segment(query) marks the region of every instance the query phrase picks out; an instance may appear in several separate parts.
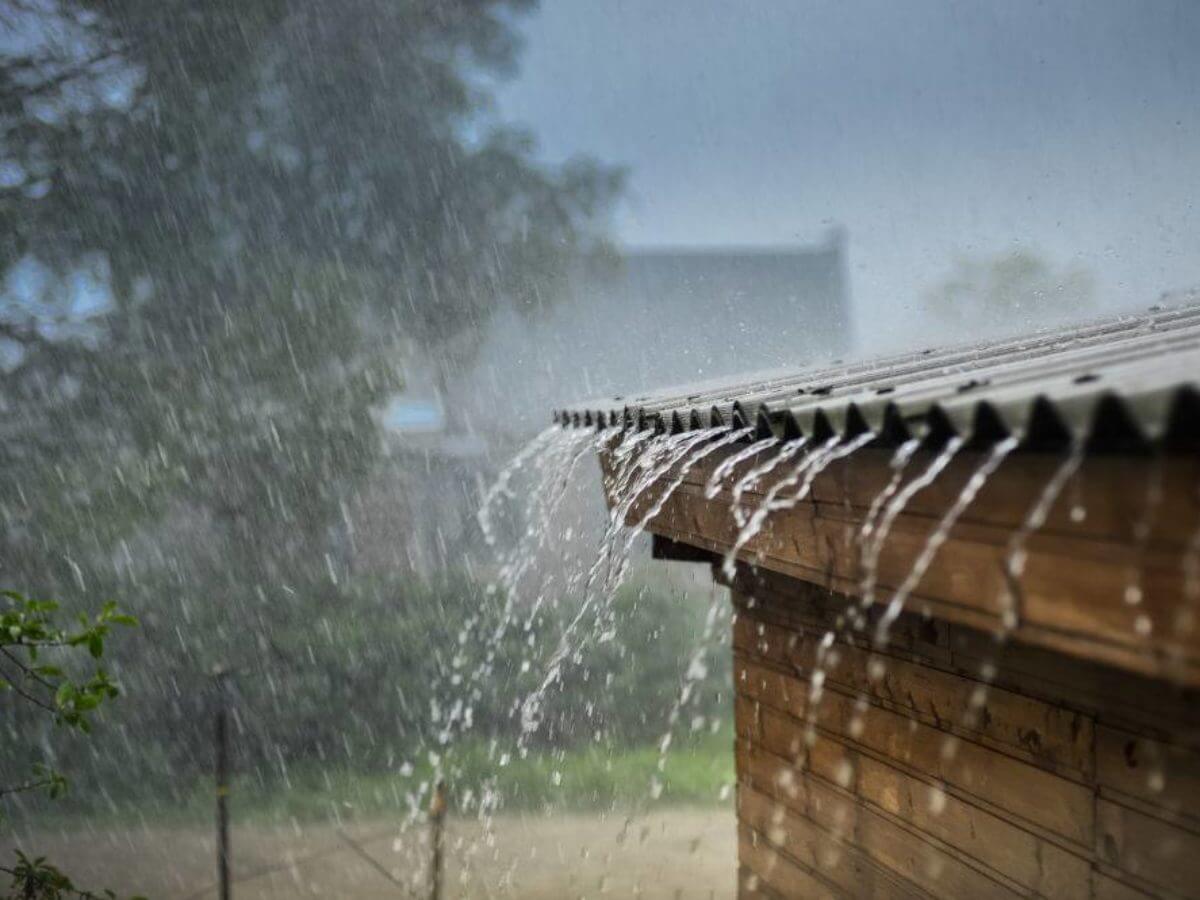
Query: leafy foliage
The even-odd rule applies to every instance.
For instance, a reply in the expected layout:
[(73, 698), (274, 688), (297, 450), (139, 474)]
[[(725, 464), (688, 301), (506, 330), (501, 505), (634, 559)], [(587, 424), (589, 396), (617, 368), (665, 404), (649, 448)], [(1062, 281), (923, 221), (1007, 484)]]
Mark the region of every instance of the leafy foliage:
[[(69, 629), (56, 625), (52, 616), (60, 609), (56, 601), (31, 599), (14, 591), (0, 591), (7, 605), (0, 614), (0, 654), (8, 671), (0, 672), (0, 690), (13, 691), (22, 699), (52, 715), (56, 723), (86, 732), (91, 730), (90, 716), (104, 701), (118, 697), (118, 686), (98, 664), (84, 680), (73, 679), (60, 665), (46, 662), (47, 655), (70, 648), (83, 648), (97, 662), (104, 654), (106, 637), (113, 625), (136, 626), (136, 619), (119, 611), (115, 602), (107, 602), (92, 618), (80, 613), (76, 627)], [(60, 792), (63, 786), (61, 775), (53, 773), (45, 776), (52, 793)]]
[[(388, 617), (409, 616), (414, 634), (426, 634), (409, 588), (348, 583), (351, 533), (346, 510), (385, 452), (380, 410), (403, 382), (407, 359), (419, 351), (442, 377), (471, 356), (489, 315), (507, 305), (533, 315), (551, 300), (571, 264), (604, 250), (603, 221), (622, 180), (621, 171), (582, 158), (554, 168), (538, 164), (530, 136), (492, 122), (485, 80), (511, 72), (519, 48), (510, 17), (533, 6), (528, 0), (351, 0), (336, 9), (318, 0), (65, 0), (53, 9), (13, 11), (35, 36), (0, 55), (0, 162), (12, 163), (0, 199), (0, 268), (38, 273), (39, 295), (0, 301), (0, 346), (14, 355), (0, 370), (6, 437), (0, 444), (0, 547), (10, 576), (48, 595), (83, 589), (120, 595), (143, 624), (145, 639), (119, 659), (123, 683), (136, 684), (140, 704), (118, 715), (161, 780), (199, 770), (208, 675), (216, 664), (230, 667), (261, 701), (281, 752), (305, 758), (341, 745), (319, 704), (336, 693), (343, 726), (351, 687), (364, 723), (376, 706), (379, 678), (409, 678), (408, 661), (382, 645)], [(100, 770), (87, 744), (67, 742), (62, 757)], [(92, 306), (78, 314), (81, 268), (93, 274)], [(439, 628), (472, 596), (451, 597)], [(428, 707), (411, 704), (405, 714), (421, 719)]]
[[(10, 868), (0, 866), (0, 870), (11, 877), (8, 896), (13, 900), (65, 900), (70, 897), (79, 900), (116, 900), (117, 895), (111, 889), (98, 893), (78, 888), (70, 878), (43, 857), (31, 858), (18, 850), (16, 863)], [(134, 897), (129, 900), (146, 900), (140, 897)]]
[[(119, 611), (114, 602), (105, 603), (92, 617), (80, 613), (76, 626), (67, 628), (57, 623), (55, 616), (59, 608), (55, 601), (31, 599), (13, 590), (0, 591), (5, 605), (0, 615), (0, 691), (11, 692), (19, 702), (52, 717), (56, 725), (87, 734), (91, 731), (93, 715), (102, 704), (119, 696), (119, 687), (98, 663), (105, 653), (105, 640), (113, 626), (136, 626), (136, 619)], [(0, 867), (11, 879), (9, 897), (42, 900), (70, 897), (88, 898), (115, 897), (109, 890), (100, 895), (77, 888), (70, 878), (43, 857), (30, 857), (18, 849), (13, 867)], [(0, 797), (43, 789), (52, 800), (62, 796), (68, 785), (65, 775), (45, 763), (36, 763), (26, 781), (0, 787)], [(68, 670), (72, 661), (66, 657), (77, 656), (85, 652), (92, 662), (82, 675), (72, 677)]]
[(1032, 321), (1046, 321), (1053, 317), (1076, 316), (1093, 302), (1094, 287), (1091, 276), (1085, 271), (1075, 268), (1057, 269), (1041, 256), (1029, 251), (1018, 251), (1006, 255), (981, 259), (964, 258), (956, 261), (953, 274), (927, 293), (927, 305), (946, 321), (976, 328), (981, 326), (1012, 330)]

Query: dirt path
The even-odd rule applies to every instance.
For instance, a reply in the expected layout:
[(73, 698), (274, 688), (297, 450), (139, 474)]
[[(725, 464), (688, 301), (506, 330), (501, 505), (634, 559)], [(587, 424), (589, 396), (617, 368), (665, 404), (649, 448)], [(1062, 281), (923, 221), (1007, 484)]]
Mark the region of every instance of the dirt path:
[[(501, 818), (489, 835), (474, 821), (450, 821), (447, 833), (446, 898), (527, 898), (543, 900), (590, 897), (731, 898), (735, 895), (736, 850), (733, 812), (706, 810), (669, 810), (631, 821), (621, 814)], [(369, 898), (423, 897), (427, 837), (415, 830), (404, 834), (384, 821), (347, 826), (345, 833), (405, 888), (388, 881), (330, 825), (235, 827), (233, 835), (235, 900), (279, 900), (298, 897)], [(41, 833), (29, 848), (70, 865), (63, 867), (83, 885), (112, 887), (119, 895), (137, 892), (152, 898), (214, 898), (214, 850), (211, 830), (194, 827), (156, 828), (146, 827)], [(3, 842), (6, 856), (12, 839)]]

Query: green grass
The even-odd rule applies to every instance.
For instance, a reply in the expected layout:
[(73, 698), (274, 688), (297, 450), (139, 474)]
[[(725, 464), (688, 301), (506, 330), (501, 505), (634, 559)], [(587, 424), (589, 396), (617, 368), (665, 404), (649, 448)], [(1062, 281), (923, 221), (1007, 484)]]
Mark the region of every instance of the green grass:
[[(730, 730), (724, 729), (680, 742), (667, 755), (660, 773), (658, 747), (638, 747), (610, 752), (596, 748), (537, 753), (502, 760), (502, 754), (480, 743), (463, 745), (440, 760), (446, 772), (451, 804), (463, 813), (477, 811), (480, 789), (487, 785), (500, 796), (501, 811), (581, 811), (605, 809), (629, 810), (650, 805), (715, 805), (725, 801), (734, 778), (733, 739)], [(391, 772), (365, 772), (305, 765), (265, 780), (246, 774), (235, 774), (229, 795), (233, 822), (279, 822), (403, 818), (413, 805), (424, 809), (435, 767), (427, 757)], [(91, 822), (135, 822), (158, 825), (186, 824), (211, 820), (214, 788), (206, 779), (185, 792), (182, 801), (167, 802), (153, 797), (115, 799), (115, 803), (83, 809), (50, 805), (33, 818), (37, 824), (69, 825), (84, 818)], [(662, 791), (655, 799), (651, 786), (657, 780)]]
[[(734, 778), (732, 737), (724, 730), (672, 750), (666, 757), (662, 773), (658, 772), (659, 754), (657, 747), (643, 747), (610, 753), (593, 748), (504, 759), (498, 751), (493, 753), (479, 743), (462, 747), (443, 759), (452, 804), (467, 813), (477, 808), (480, 791), (486, 784), (499, 795), (502, 810), (585, 810), (634, 807), (650, 801), (673, 805), (713, 805), (721, 802)], [(347, 818), (370, 818), (408, 810), (411, 796), (424, 806), (434, 771), (431, 761), (425, 759), (408, 774), (310, 770), (289, 774), (287, 786), (277, 783), (264, 785), (240, 779), (233, 786), (232, 805), (238, 817), (269, 820)], [(661, 783), (661, 795), (652, 799), (652, 783)]]

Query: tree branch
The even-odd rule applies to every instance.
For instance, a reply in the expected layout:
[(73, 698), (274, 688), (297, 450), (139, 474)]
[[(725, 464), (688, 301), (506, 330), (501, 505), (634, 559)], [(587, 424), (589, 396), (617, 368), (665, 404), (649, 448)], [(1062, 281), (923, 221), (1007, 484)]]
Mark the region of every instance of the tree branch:
[[(26, 690), (15, 681), (6, 679), (7, 683), (18, 696), (30, 703), (54, 715), (59, 715), (60, 711), (52, 705)], [(14, 664), (21, 672), (24, 678), (32, 678), (39, 681), (38, 676), (34, 673), (10, 652), (7, 648), (0, 648), (0, 652)]]
[(21, 784), (9, 787), (0, 787), (0, 797), (37, 789), (55, 783), (55, 779), (51, 777), (45, 777), (47, 778), (37, 779)]

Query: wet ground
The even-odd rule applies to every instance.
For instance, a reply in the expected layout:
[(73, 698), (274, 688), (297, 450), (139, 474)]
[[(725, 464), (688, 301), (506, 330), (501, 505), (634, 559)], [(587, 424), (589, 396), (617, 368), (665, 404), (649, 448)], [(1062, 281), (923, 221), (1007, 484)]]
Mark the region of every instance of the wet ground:
[[(620, 814), (498, 818), (490, 834), (474, 821), (450, 821), (447, 826), (444, 898), (530, 898), (540, 900), (592, 897), (731, 898), (735, 895), (736, 849), (734, 817), (731, 809), (670, 810), (632, 819)], [(404, 832), (384, 821), (349, 825), (239, 826), (232, 831), (234, 895), (238, 900), (278, 900), (297, 897), (366, 898), (426, 897), (429, 844), (423, 829)], [(216, 898), (214, 837), (209, 827), (81, 829), (40, 835), (35, 851), (61, 862), (82, 887), (110, 887), (122, 896), (137, 892), (151, 898)]]

